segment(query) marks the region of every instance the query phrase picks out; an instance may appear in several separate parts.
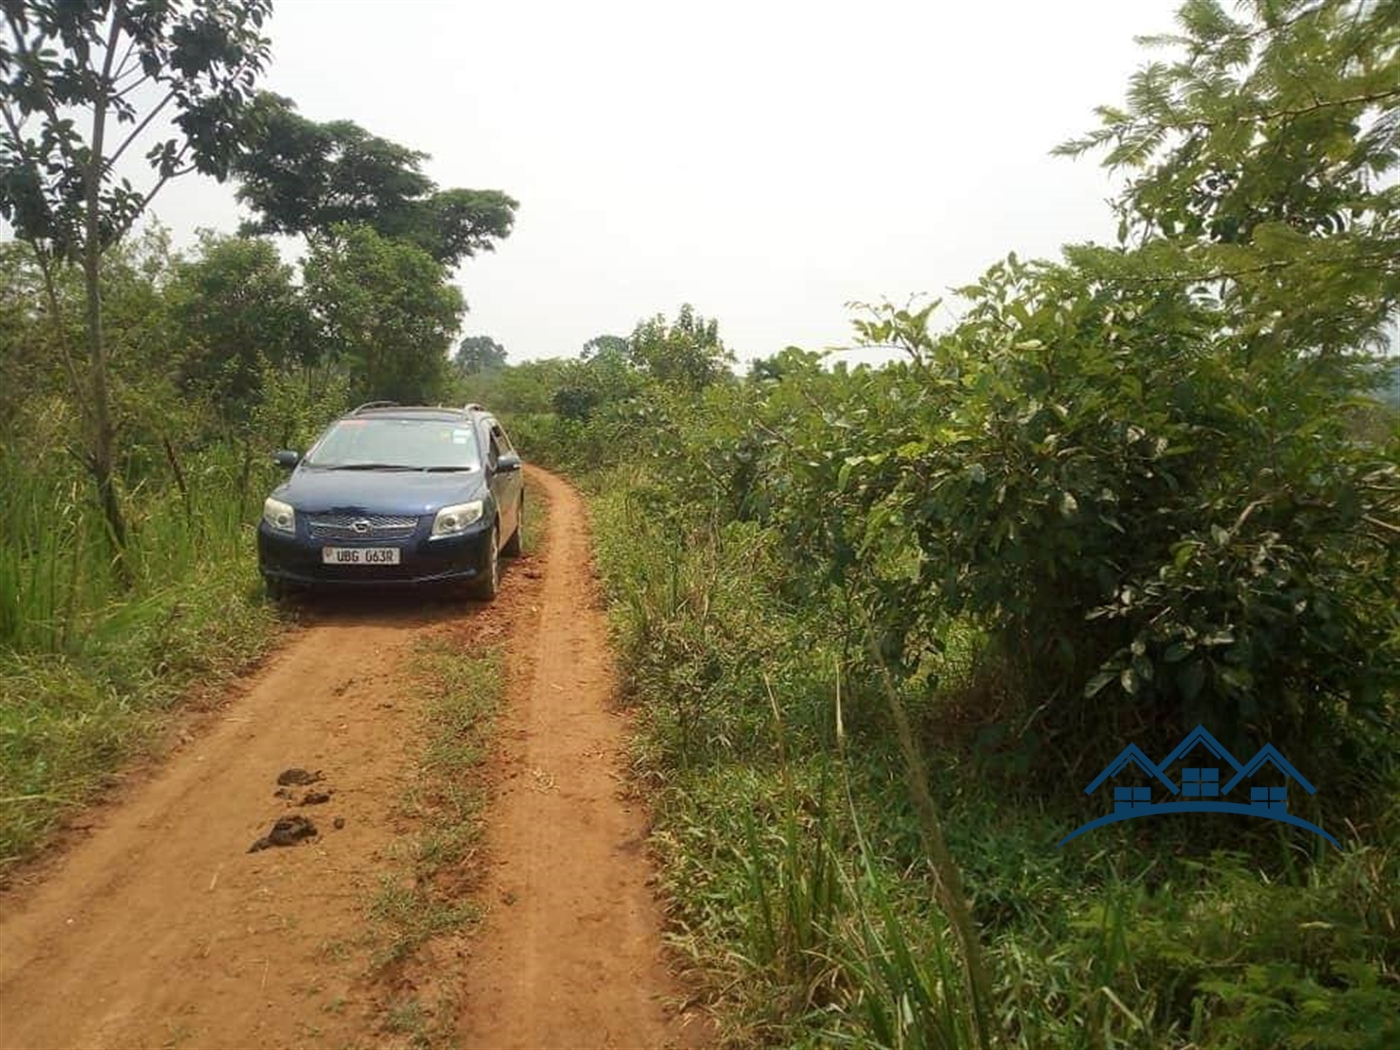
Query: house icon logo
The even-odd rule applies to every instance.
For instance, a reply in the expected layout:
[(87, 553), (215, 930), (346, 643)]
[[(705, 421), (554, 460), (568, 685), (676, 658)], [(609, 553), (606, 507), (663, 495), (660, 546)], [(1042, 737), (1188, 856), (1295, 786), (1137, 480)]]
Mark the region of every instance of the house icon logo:
[[(1129, 819), (1166, 813), (1234, 813), (1292, 824), (1309, 831), (1340, 847), (1332, 836), (1316, 825), (1288, 812), (1288, 784), (1295, 784), (1312, 796), (1317, 789), (1269, 743), (1243, 765), (1199, 724), (1158, 764), (1130, 742), (1084, 790), (1090, 795), (1134, 766), (1151, 782), (1146, 786), (1113, 786), (1113, 811), (1081, 826), (1065, 837), (1056, 848), (1097, 827)], [(1180, 762), (1179, 783), (1171, 777)], [(1224, 800), (1235, 790), (1237, 802)], [(1205, 754), (1188, 758), (1199, 747)]]

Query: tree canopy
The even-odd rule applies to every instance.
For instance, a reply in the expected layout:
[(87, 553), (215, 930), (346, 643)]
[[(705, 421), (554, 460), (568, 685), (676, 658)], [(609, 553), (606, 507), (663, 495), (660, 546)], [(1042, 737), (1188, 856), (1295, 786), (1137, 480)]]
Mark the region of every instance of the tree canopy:
[[(165, 183), (194, 170), (223, 179), (244, 148), (248, 105), (271, 46), (261, 30), (271, 8), (270, 0), (104, 0), (84, 4), (59, 0), (11, 0), (2, 6), (9, 37), (0, 39), (0, 214), (31, 247), (41, 268), (52, 332), (88, 431), (85, 454), (119, 559), (127, 534), (115, 481), (117, 429), (109, 386), (101, 288), (103, 252), (121, 240)], [(86, 375), (80, 374), (61, 314), (56, 268), (80, 261), (83, 269)], [(145, 155), (152, 170), (149, 184), (138, 188), (115, 174), (119, 162), (167, 110), (176, 133), (150, 145)]]
[(180, 376), (185, 386), (204, 389), (226, 415), (243, 416), (259, 387), (264, 367), (283, 369), (310, 362), (317, 356), (318, 344), (312, 316), (294, 280), (292, 267), (282, 262), (272, 242), (255, 238), (220, 236), (204, 230), (195, 259), (178, 263), (166, 294), (185, 354)]
[(459, 371), (466, 375), (472, 375), (501, 368), (506, 364), (507, 350), (488, 335), (475, 335), (462, 338), (453, 360)]
[(447, 361), (447, 351), (465, 308), (459, 289), (447, 282), (443, 265), (415, 246), (384, 238), (366, 225), (336, 228), (335, 236), (315, 239), (304, 269), (306, 292), (328, 353), (348, 364), (352, 377), (352, 394), (362, 399), (386, 398), (406, 402), (433, 400), (439, 392)]
[(450, 267), (493, 247), (511, 232), (517, 201), (498, 190), (440, 189), (421, 169), (428, 155), (375, 135), (349, 120), (318, 123), (298, 114), (291, 99), (262, 92), (254, 108), (253, 148), (240, 158), (236, 171), (239, 182), (238, 199), (258, 214), (246, 227), (247, 232), (298, 235), (324, 234), (342, 224), (364, 224), (381, 236), (408, 242)]
[(1400, 302), (1400, 188), (1393, 177), (1400, 158), (1400, 5), (1362, 0), (1249, 0), (1233, 18), (1217, 0), (1189, 0), (1177, 14), (1181, 32), (1147, 39), (1148, 45), (1175, 50), (1173, 57), (1147, 63), (1131, 79), (1125, 105), (1099, 107), (1100, 127), (1059, 147), (1068, 156), (1102, 150), (1105, 166), (1127, 172), (1130, 180), (1117, 205), (1125, 244), (1131, 238), (1142, 250), (1123, 259), (1080, 252), (1109, 275), (1214, 283), (1227, 307), (1246, 312), (1255, 344), (1297, 351), (1351, 351), (1376, 338)]
[(691, 390), (698, 390), (714, 382), (726, 373), (735, 356), (724, 345), (719, 335), (717, 320), (704, 318), (689, 304), (683, 304), (672, 324), (661, 314), (639, 322), (627, 341), (627, 353), (636, 366), (661, 383)]

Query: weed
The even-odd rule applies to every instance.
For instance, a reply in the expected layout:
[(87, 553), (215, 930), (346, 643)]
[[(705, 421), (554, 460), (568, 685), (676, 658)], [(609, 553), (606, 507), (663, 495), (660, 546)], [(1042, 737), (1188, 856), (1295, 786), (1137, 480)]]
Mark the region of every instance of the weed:
[(385, 1026), (390, 1032), (408, 1035), (417, 1038), (424, 1036), (429, 1013), (418, 999), (409, 998), (397, 1001), (389, 1007), (385, 1019)]
[(380, 967), (403, 960), (421, 945), (433, 937), (458, 929), (475, 918), (477, 909), (470, 903), (445, 900), (425, 886), (416, 885), (406, 886), (397, 876), (387, 875), (382, 878), (379, 887), (369, 906), (369, 914), (378, 931), (378, 943), (373, 956), (373, 966)]

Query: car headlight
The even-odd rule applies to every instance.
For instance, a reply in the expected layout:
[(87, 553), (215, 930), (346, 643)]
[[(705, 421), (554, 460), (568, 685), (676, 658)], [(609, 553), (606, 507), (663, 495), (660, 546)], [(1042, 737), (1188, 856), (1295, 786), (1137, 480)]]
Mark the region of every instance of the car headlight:
[(484, 511), (484, 500), (475, 501), (444, 507), (437, 512), (433, 525), (431, 536), (436, 537), (458, 535), (464, 532), (467, 528), (481, 519)]
[(295, 513), (293, 507), (287, 503), (270, 497), (265, 500), (263, 511), (263, 520), (274, 531), (289, 533), (295, 533)]

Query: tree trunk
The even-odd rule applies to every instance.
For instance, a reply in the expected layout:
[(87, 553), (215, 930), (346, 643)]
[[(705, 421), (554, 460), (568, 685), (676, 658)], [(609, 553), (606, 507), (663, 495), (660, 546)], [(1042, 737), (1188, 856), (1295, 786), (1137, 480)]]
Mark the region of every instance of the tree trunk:
[[(115, 479), (115, 430), (111, 412), (106, 351), (102, 321), (100, 266), (103, 245), (100, 239), (100, 190), (105, 167), (104, 144), (107, 101), (105, 93), (99, 93), (94, 109), (91, 148), (85, 179), (85, 222), (83, 264), (86, 299), (86, 323), (92, 400), (92, 445), (89, 462), (109, 534), (118, 571), (124, 578), (128, 575), (125, 554), (127, 535)], [(122, 4), (114, 7), (102, 78), (107, 83), (123, 15)]]

